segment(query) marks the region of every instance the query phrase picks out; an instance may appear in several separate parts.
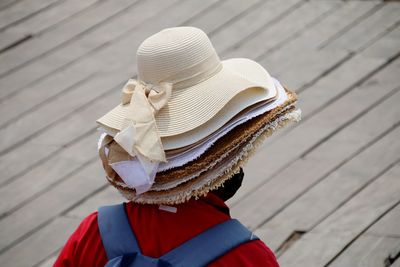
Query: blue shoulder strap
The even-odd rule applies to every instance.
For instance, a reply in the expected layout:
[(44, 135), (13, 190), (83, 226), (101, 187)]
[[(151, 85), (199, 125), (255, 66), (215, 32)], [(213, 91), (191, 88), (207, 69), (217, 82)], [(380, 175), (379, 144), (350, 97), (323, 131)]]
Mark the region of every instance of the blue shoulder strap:
[[(130, 256), (137, 257), (134, 266), (204, 266), (218, 258), (241, 244), (258, 238), (238, 221), (234, 219), (228, 220), (209, 229), (184, 243), (158, 259), (151, 258), (141, 255), (141, 251), (131, 227), (127, 216), (125, 212), (124, 203), (117, 205), (100, 207), (98, 214), (98, 223), (102, 241), (104, 247), (109, 260), (113, 259), (119, 263), (114, 266), (119, 266), (121, 260), (128, 260), (131, 262)], [(120, 257), (125, 254), (128, 257)]]
[(125, 212), (124, 203), (116, 205), (110, 206), (106, 206), (99, 208), (98, 213), (98, 224), (101, 237), (103, 245), (105, 249), (108, 259), (114, 258), (124, 254), (133, 253), (140, 253), (141, 251), (134, 234), (131, 228), (128, 218)]
[(168, 262), (173, 266), (205, 266), (241, 244), (249, 241), (259, 239), (255, 235), (239, 222), (235, 219), (231, 219), (212, 227), (199, 235), (189, 240), (180, 246), (159, 258)]

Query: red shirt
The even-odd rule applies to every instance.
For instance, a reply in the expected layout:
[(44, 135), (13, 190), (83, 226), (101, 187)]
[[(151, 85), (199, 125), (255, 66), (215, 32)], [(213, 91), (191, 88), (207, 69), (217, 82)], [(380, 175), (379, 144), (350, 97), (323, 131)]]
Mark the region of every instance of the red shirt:
[[(229, 210), (225, 204), (220, 198), (210, 192), (206, 197), (196, 200), (191, 200), (183, 204), (176, 205), (177, 213), (162, 210), (156, 205), (140, 205), (130, 202), (125, 205), (126, 210), (130, 223), (143, 254), (152, 257), (157, 258), (213, 226), (226, 220), (230, 219)], [(101, 238), (98, 227), (97, 216), (97, 212), (94, 212), (84, 219), (68, 240), (56, 261), (54, 266), (104, 266), (108, 260), (102, 244)], [(264, 266), (279, 267), (273, 252), (260, 240), (255, 240), (241, 245), (230, 251), (214, 261), (208, 266)]]

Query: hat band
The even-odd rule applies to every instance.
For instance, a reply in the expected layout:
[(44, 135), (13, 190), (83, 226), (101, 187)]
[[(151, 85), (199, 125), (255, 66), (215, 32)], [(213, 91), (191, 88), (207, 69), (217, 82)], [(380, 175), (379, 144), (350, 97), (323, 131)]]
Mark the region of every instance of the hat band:
[(173, 89), (178, 89), (190, 87), (202, 82), (210, 78), (216, 74), (222, 69), (222, 65), (218, 56), (216, 53), (211, 53), (211, 55), (200, 62), (192, 66), (180, 71), (176, 74), (170, 76), (162, 80), (161, 82), (169, 82), (173, 84)]

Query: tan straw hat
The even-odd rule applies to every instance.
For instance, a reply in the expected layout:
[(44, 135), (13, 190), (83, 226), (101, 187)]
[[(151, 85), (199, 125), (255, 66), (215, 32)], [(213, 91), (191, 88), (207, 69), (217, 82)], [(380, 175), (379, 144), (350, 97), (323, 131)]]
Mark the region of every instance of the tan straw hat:
[(122, 102), (96, 121), (104, 133), (99, 140), (99, 154), (109, 182), (121, 192), (127, 199), (138, 203), (157, 204), (173, 204), (185, 202), (192, 197), (198, 197), (220, 186), (236, 172), (263, 140), (278, 128), (289, 122), (298, 120), (300, 115), (295, 106), (297, 98), (295, 94), (286, 89), (258, 63), (247, 58), (220, 59), (206, 34), (200, 29), (193, 27), (175, 27), (165, 29), (147, 38), (137, 49), (137, 79), (129, 79), (122, 90)]
[[(150, 190), (142, 194), (136, 194), (135, 189), (129, 188), (118, 175), (117, 173), (110, 168), (106, 170), (108, 174), (107, 177), (108, 181), (122, 193), (127, 199), (137, 203), (148, 204), (178, 204), (186, 201), (193, 197), (196, 198), (206, 194), (210, 191), (218, 188), (228, 179), (237, 172), (255, 151), (265, 138), (272, 134), (276, 129), (282, 127), (290, 122), (298, 120), (298, 115), (294, 105), (297, 99), (296, 95), (292, 92), (288, 92), (289, 98), (284, 104), (266, 113), (256, 117), (241, 125), (235, 128), (222, 138), (214, 145), (197, 159), (188, 163), (181, 167), (158, 173), (156, 177), (155, 182)], [(104, 150), (105, 147), (118, 146), (110, 137), (100, 152), (104, 167), (107, 168), (107, 162)]]
[[(238, 98), (233, 108), (219, 117), (219, 125), (223, 125), (239, 111), (254, 103), (276, 97), (276, 91), (271, 77), (265, 69), (256, 62), (244, 58), (230, 59), (221, 61), (206, 34), (200, 29), (193, 27), (176, 27), (165, 29), (147, 38), (140, 46), (137, 51), (137, 60), (138, 80), (154, 85), (158, 85), (165, 82), (173, 84), (169, 100), (155, 115), (157, 127), (161, 138), (182, 134), (206, 123), (212, 118), (232, 100)], [(120, 104), (96, 121), (104, 128), (115, 134), (123, 128), (123, 122), (129, 105)]]

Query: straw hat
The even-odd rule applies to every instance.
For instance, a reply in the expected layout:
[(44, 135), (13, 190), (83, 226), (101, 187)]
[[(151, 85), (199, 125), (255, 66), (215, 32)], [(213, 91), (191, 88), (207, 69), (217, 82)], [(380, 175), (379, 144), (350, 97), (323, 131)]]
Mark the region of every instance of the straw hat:
[[(137, 49), (137, 79), (129, 79), (122, 91), (122, 102), (96, 121), (107, 135), (99, 144), (99, 154), (109, 182), (114, 186), (129, 200), (140, 203), (157, 204), (174, 204), (183, 202), (193, 197), (198, 197), (220, 186), (236, 172), (263, 139), (275, 130), (290, 121), (294, 121), (299, 119), (295, 109), (296, 95), (281, 86), (277, 88), (277, 83), (261, 65), (249, 59), (239, 58), (220, 60), (208, 37), (202, 30), (192, 27), (176, 27), (165, 29), (147, 38)], [(172, 162), (166, 160), (183, 155), (189, 151), (197, 157), (171, 169), (164, 169), (159, 166), (166, 166)], [(262, 106), (269, 107), (268, 111), (259, 112), (257, 117), (244, 119), (248, 111)], [(133, 162), (136, 169), (115, 171), (116, 164)], [(231, 125), (235, 125), (221, 137), (219, 131)], [(205, 150), (201, 150), (211, 139), (213, 143)], [(127, 180), (118, 175), (128, 171)]]
[[(155, 115), (156, 125), (161, 138), (182, 134), (206, 123), (227, 105), (231, 100), (235, 100), (229, 112), (224, 112), (223, 116), (219, 116), (218, 126), (223, 125), (239, 111), (257, 102), (273, 98), (277, 95), (271, 76), (263, 67), (256, 62), (245, 58), (230, 59), (221, 61), (209, 39), (203, 31), (194, 27), (175, 27), (165, 29), (147, 38), (139, 47), (136, 54), (137, 60), (138, 80), (154, 85), (165, 83), (172, 83), (172, 88), (169, 100)], [(123, 129), (123, 122), (128, 109), (128, 105), (120, 104), (96, 121), (111, 133), (114, 134)]]
[(196, 198), (205, 195), (210, 191), (219, 188), (224, 182), (235, 174), (247, 161), (266, 137), (270, 136), (276, 129), (282, 127), (288, 123), (299, 119), (299, 111), (295, 109), (294, 105), (297, 99), (296, 95), (292, 92), (288, 92), (289, 98), (284, 104), (274, 109), (252, 119), (235, 128), (218, 141), (209, 149), (198, 158), (180, 167), (157, 173), (155, 182), (150, 190), (142, 194), (137, 194), (135, 190), (126, 185), (114, 170), (107, 168), (107, 158), (104, 151), (106, 147), (115, 146), (119, 146), (110, 138), (106, 139), (100, 152), (100, 156), (106, 169), (108, 181), (115, 187), (128, 199), (134, 202), (145, 204), (165, 204), (169, 205), (178, 204), (186, 201), (193, 197)]

